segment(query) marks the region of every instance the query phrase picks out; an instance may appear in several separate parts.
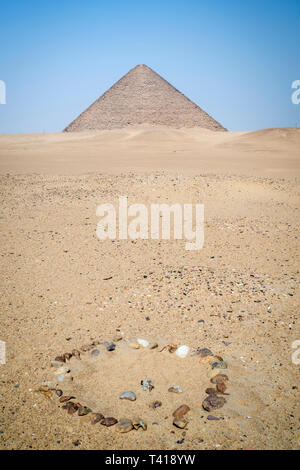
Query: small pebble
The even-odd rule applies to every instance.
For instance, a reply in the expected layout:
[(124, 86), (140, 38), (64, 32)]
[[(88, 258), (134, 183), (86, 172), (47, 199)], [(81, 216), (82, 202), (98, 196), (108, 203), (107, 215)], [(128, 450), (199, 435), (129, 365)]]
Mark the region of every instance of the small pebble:
[(76, 403), (70, 401), (66, 403), (63, 407), (63, 409), (66, 409), (68, 413), (68, 414), (72, 415), (77, 411), (79, 407)]
[(72, 351), (73, 358), (74, 356), (76, 359), (80, 359), (80, 351), (75, 349)]
[(218, 392), (224, 394), (226, 390), (227, 386), (226, 386), (225, 382), (218, 382), (216, 386)]
[(145, 431), (147, 430), (147, 425), (141, 418), (137, 417), (136, 417), (132, 419), (132, 424), (135, 430), (142, 429)]
[(69, 401), (71, 401), (69, 400), (76, 398), (73, 396), (61, 396), (60, 400), (58, 400), (62, 403), (65, 403)]
[(180, 386), (176, 385), (173, 386), (168, 389), (168, 392), (177, 393), (182, 393), (183, 391)]
[(183, 429), (187, 426), (188, 422), (186, 419), (182, 418), (178, 419), (175, 419), (172, 424), (178, 428)]
[(78, 410), (78, 415), (80, 416), (84, 416), (88, 414), (92, 411), (91, 409), (85, 406), (80, 406)]
[(110, 342), (105, 342), (104, 345), (106, 348), (106, 350), (110, 352), (110, 351), (114, 351), (116, 347), (114, 343)]
[(149, 346), (149, 342), (147, 340), (141, 339), (137, 339), (137, 343), (143, 347), (146, 348)]
[(118, 342), (122, 340), (123, 339), (122, 335), (118, 334), (114, 336), (113, 341), (114, 342)]
[(202, 405), (202, 406), (206, 411), (210, 411), (223, 407), (226, 402), (225, 398), (223, 397), (218, 396), (214, 394), (211, 394), (203, 400)]
[(121, 433), (125, 433), (129, 432), (133, 429), (133, 425), (131, 420), (126, 418), (125, 419), (121, 419), (115, 428), (117, 432)]
[(198, 347), (197, 352), (197, 354), (201, 357), (213, 356), (213, 355), (212, 351), (207, 348), (203, 348), (199, 349)]
[(62, 356), (58, 356), (55, 358), (55, 362), (59, 362), (62, 363), (66, 362), (65, 358)]
[(123, 392), (120, 396), (120, 399), (124, 399), (132, 401), (135, 401), (136, 399), (136, 395), (131, 391), (125, 391), (127, 392)]
[(227, 369), (227, 365), (225, 361), (223, 361), (217, 360), (212, 363), (212, 369), (216, 369), (214, 368), (221, 369)]
[(217, 390), (213, 388), (210, 387), (206, 389), (205, 392), (205, 393), (209, 395), (216, 394), (217, 394)]
[(176, 443), (180, 445), (183, 444), (184, 440), (184, 438), (182, 438), (182, 439), (177, 441)]
[(92, 413), (91, 418), (91, 423), (94, 425), (98, 423), (99, 422), (104, 419), (104, 416), (100, 413)]
[(211, 378), (211, 383), (216, 384), (221, 382), (225, 382), (229, 380), (227, 375), (218, 373), (218, 374)]
[(187, 356), (189, 352), (189, 347), (185, 345), (181, 345), (183, 346), (179, 346), (175, 353), (178, 357), (183, 358)]
[(102, 419), (100, 422), (101, 425), (108, 427), (112, 426), (118, 423), (118, 420), (112, 417), (109, 417)]
[(187, 405), (183, 404), (174, 411), (173, 414), (172, 414), (176, 421), (177, 420), (181, 418), (187, 413), (191, 410), (190, 409)]
[(149, 406), (150, 408), (155, 409), (161, 406), (162, 406), (162, 402), (160, 401), (156, 401), (152, 402)]
[(151, 381), (149, 380), (143, 380), (142, 382), (141, 380), (141, 385), (143, 390), (145, 391), (149, 390), (151, 392), (154, 388), (154, 387)]
[(95, 357), (99, 356), (100, 353), (98, 349), (95, 349), (91, 351), (91, 355)]

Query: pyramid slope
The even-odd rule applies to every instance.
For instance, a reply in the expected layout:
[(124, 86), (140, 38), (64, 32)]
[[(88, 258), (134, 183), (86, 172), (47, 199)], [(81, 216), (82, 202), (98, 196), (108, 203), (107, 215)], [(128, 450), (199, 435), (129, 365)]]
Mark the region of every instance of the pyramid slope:
[(112, 129), (145, 124), (156, 126), (160, 125), (177, 128), (188, 127), (186, 128), (199, 127), (217, 131), (226, 131), (225, 128), (194, 103), (146, 65), (138, 65), (130, 71), (117, 82), (88, 108), (66, 127), (65, 132)]

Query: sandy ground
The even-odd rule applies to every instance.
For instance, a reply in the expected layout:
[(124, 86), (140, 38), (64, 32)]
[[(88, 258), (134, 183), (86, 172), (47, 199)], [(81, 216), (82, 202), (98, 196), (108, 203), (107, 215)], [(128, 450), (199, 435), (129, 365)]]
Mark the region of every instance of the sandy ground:
[[(292, 362), (292, 342), (299, 339), (299, 183), (300, 129), (272, 129), (249, 133), (214, 133), (210, 131), (137, 128), (84, 134), (0, 135), (1, 223), (1, 319), (0, 340), (5, 341), (7, 350), (6, 365), (0, 365), (0, 449), (21, 449), (296, 449), (300, 447), (299, 424), (299, 367)], [(100, 241), (96, 236), (96, 207), (102, 203), (116, 203), (119, 195), (127, 195), (130, 203), (205, 203), (205, 244), (201, 251), (185, 251), (185, 241), (128, 240)], [(117, 333), (124, 337), (110, 353), (100, 343), (98, 357), (92, 356), (90, 351), (82, 353), (81, 361), (72, 358), (68, 366), (71, 371), (59, 385), (64, 393), (74, 394), (79, 401), (108, 416), (132, 418), (137, 414), (148, 423), (148, 430), (120, 434), (113, 428), (89, 424), (90, 417), (70, 416), (54, 394), (47, 396), (37, 391), (42, 384), (53, 380), (55, 368), (50, 365), (56, 356), (94, 342), (112, 341)], [(210, 413), (221, 420), (209, 421), (201, 405), (210, 382), (211, 366), (197, 356), (182, 359), (160, 348), (170, 343), (185, 344), (192, 349), (208, 347), (227, 362), (229, 382), (225, 407)], [(181, 403), (190, 406), (187, 426), (183, 431), (172, 426), (172, 413)], [(128, 348), (128, 342), (139, 338), (159, 342), (156, 350)], [(138, 396), (135, 402), (121, 401), (118, 394), (130, 389)], [(155, 388), (150, 392), (141, 391), (140, 380), (152, 379)], [(181, 385), (183, 393), (174, 395), (166, 390), (171, 385)], [(161, 400), (162, 406), (154, 410), (148, 407), (152, 400)]]

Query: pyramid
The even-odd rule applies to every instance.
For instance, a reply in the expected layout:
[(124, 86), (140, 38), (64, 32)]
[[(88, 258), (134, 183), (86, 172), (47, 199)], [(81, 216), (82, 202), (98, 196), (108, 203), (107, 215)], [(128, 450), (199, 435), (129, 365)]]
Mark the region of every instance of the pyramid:
[(137, 65), (117, 82), (63, 130), (67, 132), (76, 132), (80, 131), (112, 129), (138, 125), (167, 126), (177, 128), (187, 128), (198, 127), (218, 131), (226, 131), (225, 128), (194, 103), (146, 65)]

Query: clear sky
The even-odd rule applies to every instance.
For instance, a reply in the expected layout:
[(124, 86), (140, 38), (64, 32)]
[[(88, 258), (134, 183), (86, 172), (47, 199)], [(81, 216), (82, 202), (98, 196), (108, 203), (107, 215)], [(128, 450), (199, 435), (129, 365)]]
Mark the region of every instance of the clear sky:
[(253, 130), (270, 127), (300, 127), (300, 106), (292, 103), (292, 82), (300, 79), (300, 0), (116, 0), (107, 1), (97, 0), (0, 0), (0, 79), (6, 83), (7, 90), (6, 105), (0, 105), (0, 133), (29, 132), (56, 132), (62, 129), (131, 68), (142, 62), (151, 67), (230, 130)]

